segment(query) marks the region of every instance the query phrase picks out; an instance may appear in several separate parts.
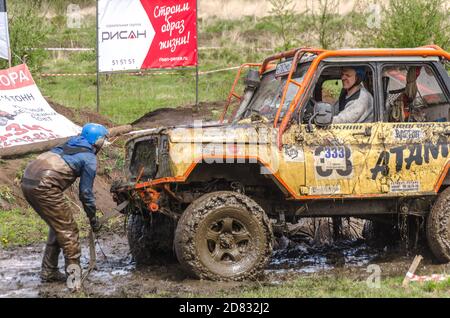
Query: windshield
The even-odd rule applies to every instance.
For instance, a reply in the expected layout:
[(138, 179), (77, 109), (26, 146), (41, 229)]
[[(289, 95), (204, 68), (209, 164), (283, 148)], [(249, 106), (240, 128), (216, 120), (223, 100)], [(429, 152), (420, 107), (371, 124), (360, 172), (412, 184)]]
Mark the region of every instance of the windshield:
[[(275, 76), (275, 71), (271, 71), (263, 75), (260, 85), (251, 100), (247, 108), (244, 118), (256, 113), (257, 114), (265, 117), (270, 120), (274, 119), (278, 110), (288, 75), (280, 76), (279, 77)], [(294, 98), (298, 90), (298, 86), (291, 83), (289, 86), (280, 116), (280, 121), (287, 110), (288, 107)], [(299, 65), (297, 70), (293, 75), (292, 79), (300, 83), (302, 82), (307, 70), (308, 70), (310, 63)]]

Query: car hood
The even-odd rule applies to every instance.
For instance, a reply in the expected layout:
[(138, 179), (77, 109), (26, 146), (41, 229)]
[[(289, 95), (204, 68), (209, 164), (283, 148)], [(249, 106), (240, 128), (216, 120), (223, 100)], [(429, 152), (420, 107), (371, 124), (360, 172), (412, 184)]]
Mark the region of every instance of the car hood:
[(171, 143), (253, 143), (268, 143), (272, 140), (276, 140), (275, 135), (274, 137), (275, 130), (267, 125), (263, 124), (240, 124), (236, 125), (230, 125), (212, 126), (204, 125), (200, 127), (178, 127), (167, 130)]

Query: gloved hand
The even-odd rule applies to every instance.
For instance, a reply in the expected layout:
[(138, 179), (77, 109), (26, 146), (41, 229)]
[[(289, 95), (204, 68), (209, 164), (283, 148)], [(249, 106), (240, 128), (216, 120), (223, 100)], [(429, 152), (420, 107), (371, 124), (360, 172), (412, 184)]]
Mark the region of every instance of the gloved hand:
[(93, 217), (89, 219), (91, 228), (94, 233), (98, 233), (100, 230), (102, 226), (102, 225), (99, 221), (98, 217), (96, 216)]

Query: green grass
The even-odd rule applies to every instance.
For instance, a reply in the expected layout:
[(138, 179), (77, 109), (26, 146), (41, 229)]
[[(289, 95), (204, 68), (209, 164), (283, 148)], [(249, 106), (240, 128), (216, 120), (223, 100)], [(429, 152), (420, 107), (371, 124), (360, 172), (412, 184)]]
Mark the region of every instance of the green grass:
[(354, 278), (341, 274), (337, 276), (321, 273), (319, 273), (308, 276), (299, 276), (288, 281), (280, 283), (276, 283), (268, 281), (256, 282), (248, 282), (244, 285), (227, 289), (225, 287), (222, 291), (204, 294), (186, 293), (182, 295), (162, 290), (155, 294), (149, 294), (142, 296), (147, 298), (172, 297), (184, 297), (188, 298), (207, 297), (230, 298), (344, 298), (450, 298), (450, 279), (442, 282), (433, 282), (419, 283), (413, 282), (406, 288), (402, 287), (403, 277), (382, 277), (379, 288), (372, 288), (368, 286), (364, 278)]
[(450, 280), (442, 282), (412, 283), (406, 289), (401, 286), (404, 277), (390, 277), (381, 279), (380, 288), (369, 288), (365, 280), (357, 280), (346, 277), (339, 277), (327, 276), (317, 274), (312, 276), (295, 279), (294, 281), (284, 284), (263, 286), (255, 285), (243, 289), (239, 291), (224, 292), (218, 295), (220, 297), (257, 298), (278, 297), (285, 297), (289, 298), (296, 297), (354, 297), (359, 298), (376, 297), (390, 298), (409, 297), (450, 297)]
[[(101, 90), (100, 99), (100, 113), (109, 117), (114, 123), (121, 124), (132, 122), (148, 112), (163, 107), (173, 107), (195, 103), (195, 68), (177, 70), (170, 70), (165, 72), (176, 74), (168, 74), (164, 75), (151, 73), (160, 73), (165, 71), (150, 71), (148, 76), (135, 76), (124, 74), (114, 74), (110, 76), (102, 75), (100, 85)], [(96, 75), (85, 77), (40, 77), (36, 79), (43, 95), (60, 104), (73, 108), (96, 110)], [(237, 71), (226, 71), (224, 72), (201, 75), (199, 82), (199, 101), (211, 101), (224, 100), (227, 96)], [(63, 60), (49, 61), (44, 68), (44, 73), (90, 73), (95, 72), (95, 61), (79, 61), (78, 54), (71, 54), (68, 58)], [(238, 65), (237, 58), (228, 51), (203, 54), (205, 61), (199, 70), (203, 71)]]
[(11, 188), (6, 185), (0, 185), (0, 199), (5, 201), (9, 203), (14, 203), (15, 199), (14, 195)]
[[(37, 213), (30, 208), (26, 209), (17, 209), (19, 208), (7, 211), (0, 210), (0, 247), (6, 247), (23, 246), (35, 243), (41, 243), (46, 241), (48, 232), (48, 226), (40, 217)], [(88, 236), (89, 226), (86, 217), (84, 213), (74, 213), (75, 220), (78, 225), (80, 232), (80, 237), (84, 238)], [(123, 225), (123, 218), (112, 218), (102, 229), (102, 233), (111, 232), (121, 232)]]
[(9, 211), (0, 211), (0, 246), (7, 247), (21, 245), (27, 245), (33, 243), (45, 241), (47, 234), (48, 228), (44, 221), (37, 215), (37, 213), (29, 209), (17, 209)]
[[(103, 75), (101, 80), (100, 113), (107, 116), (117, 124), (129, 123), (139, 118), (148, 112), (163, 107), (174, 107), (195, 103), (195, 77), (191, 75), (185, 76), (171, 75), (132, 76), (120, 74), (115, 74), (107, 79)], [(43, 95), (60, 104), (73, 108), (96, 110), (96, 88), (95, 77), (66, 77), (64, 78), (39, 78), (38, 83)], [(232, 83), (235, 74), (231, 72), (203, 76), (199, 84), (199, 101), (211, 101), (224, 100), (231, 86), (223, 83)]]

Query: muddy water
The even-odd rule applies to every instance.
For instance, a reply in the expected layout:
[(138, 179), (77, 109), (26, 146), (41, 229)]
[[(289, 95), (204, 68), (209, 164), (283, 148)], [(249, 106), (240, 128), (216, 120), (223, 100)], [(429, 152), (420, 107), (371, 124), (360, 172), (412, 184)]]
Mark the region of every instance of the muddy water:
[[(188, 296), (202, 294), (213, 294), (222, 290), (237, 287), (240, 283), (220, 283), (190, 279), (181, 269), (179, 265), (175, 262), (137, 268), (129, 255), (127, 241), (125, 237), (117, 235), (108, 235), (108, 237), (100, 238), (96, 246), (97, 260), (97, 268), (89, 276), (85, 282), (83, 291), (84, 296), (103, 297), (172, 297), (180, 295)], [(64, 283), (41, 283), (39, 276), (40, 266), (44, 243), (27, 247), (19, 247), (12, 249), (0, 250), (0, 298), (9, 297), (64, 297), (77, 296), (69, 293)], [(87, 269), (89, 263), (87, 241), (83, 242), (81, 264), (83, 269)], [(60, 269), (62, 270), (63, 259), (60, 255)]]
[[(96, 247), (97, 255), (97, 269), (91, 273), (84, 285), (84, 296), (103, 297), (138, 297), (147, 296), (172, 297), (206, 295), (214, 295), (222, 291), (238, 290), (249, 283), (226, 283), (194, 280), (187, 277), (176, 262), (139, 268), (131, 261), (125, 236), (109, 235), (100, 239)], [(402, 275), (406, 272), (413, 258), (397, 251), (370, 248), (361, 240), (339, 242), (332, 245), (315, 246), (304, 242), (289, 242), (283, 249), (275, 251), (270, 263), (265, 272), (265, 282), (275, 284), (295, 278), (319, 273), (363, 279), (369, 275), (366, 270), (368, 264), (378, 264), (384, 276)], [(64, 283), (41, 284), (38, 273), (39, 273), (43, 244), (6, 250), (0, 250), (0, 297), (65, 297), (71, 296)], [(434, 265), (426, 258), (420, 266), (420, 274), (441, 273), (450, 269), (443, 266)], [(83, 242), (82, 268), (87, 268), (89, 260), (85, 255), (89, 255), (87, 242)], [(63, 263), (62, 256), (59, 263)]]
[(362, 240), (356, 240), (352, 241), (346, 241), (338, 242), (332, 245), (328, 245), (316, 246), (311, 244), (290, 242), (286, 248), (274, 252), (273, 256), (269, 265), (268, 271), (279, 272), (288, 271), (292, 271), (300, 273), (315, 273), (319, 271), (329, 271), (341, 267), (361, 267), (366, 266), (376, 257), (383, 252), (378, 249), (369, 248)]

